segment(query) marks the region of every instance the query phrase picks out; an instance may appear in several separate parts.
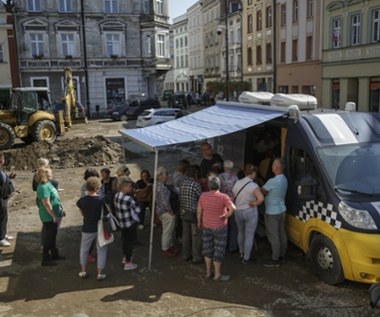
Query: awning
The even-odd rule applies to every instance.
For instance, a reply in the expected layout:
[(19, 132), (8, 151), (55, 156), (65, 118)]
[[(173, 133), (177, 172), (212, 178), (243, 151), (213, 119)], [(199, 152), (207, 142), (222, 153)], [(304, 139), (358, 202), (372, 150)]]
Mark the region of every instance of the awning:
[(124, 136), (138, 143), (152, 151), (156, 151), (169, 146), (207, 139), (232, 133), (257, 125), (283, 115), (288, 112), (287, 108), (281, 109), (268, 106), (256, 106), (244, 105), (240, 103), (228, 102), (220, 102), (218, 104), (188, 115), (181, 118), (157, 125), (144, 128), (134, 129), (123, 129), (119, 132)]
[[(214, 106), (205, 109), (185, 116), (181, 118), (157, 125), (144, 128), (134, 129), (123, 129), (119, 132), (124, 136), (155, 152), (154, 175), (156, 175), (158, 164), (158, 156), (159, 150), (169, 146), (207, 139), (232, 133), (257, 125), (283, 115), (289, 110), (270, 106), (245, 105), (240, 103), (226, 102), (220, 102)], [(153, 184), (153, 193), (151, 219), (150, 234), (148, 269), (151, 269), (153, 242), (153, 235), (156, 194), (156, 181)]]

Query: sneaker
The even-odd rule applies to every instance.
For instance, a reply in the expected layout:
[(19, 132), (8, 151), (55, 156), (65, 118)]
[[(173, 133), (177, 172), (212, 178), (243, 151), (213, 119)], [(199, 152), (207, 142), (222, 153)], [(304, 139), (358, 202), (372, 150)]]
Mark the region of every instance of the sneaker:
[(100, 281), (104, 280), (106, 278), (106, 274), (98, 274), (97, 276), (97, 280)]
[(55, 261), (58, 260), (64, 260), (67, 258), (65, 256), (59, 255), (55, 255), (57, 256), (52, 256), (51, 259)]
[(173, 252), (173, 251), (169, 249), (165, 251), (162, 251), (162, 256), (170, 257), (174, 257), (177, 256), (177, 253)]
[(47, 261), (42, 261), (41, 264), (43, 266), (53, 266), (57, 265), (57, 263), (50, 260), (45, 260)]
[(143, 230), (144, 229), (144, 225), (140, 224), (139, 226), (138, 224), (138, 229), (141, 230)]
[(9, 240), (13, 240), (15, 238), (12, 236), (7, 235), (6, 234), (5, 239), (9, 241)]
[(280, 262), (277, 260), (273, 260), (266, 262), (264, 265), (264, 266), (269, 268), (272, 267), (278, 267), (280, 266)]
[(132, 262), (127, 262), (126, 264), (125, 262), (124, 269), (125, 270), (133, 270), (137, 268), (138, 266), (138, 265)]
[(251, 263), (251, 261), (249, 260), (245, 260), (244, 258), (241, 260), (242, 264), (247, 265)]
[(11, 243), (6, 239), (2, 239), (4, 240), (0, 240), (0, 246), (7, 247), (11, 246)]
[(87, 272), (83, 271), (82, 271), (78, 273), (78, 276), (82, 278), (87, 278), (88, 276)]

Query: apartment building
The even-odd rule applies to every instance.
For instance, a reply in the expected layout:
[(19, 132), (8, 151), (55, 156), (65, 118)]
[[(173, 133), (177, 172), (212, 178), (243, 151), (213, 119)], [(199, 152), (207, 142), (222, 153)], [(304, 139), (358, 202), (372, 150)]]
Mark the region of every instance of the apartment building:
[(202, 1), (197, 1), (194, 5), (187, 9), (188, 30), (189, 46), (188, 50), (189, 52), (189, 64), (190, 86), (190, 91), (199, 93), (200, 95), (203, 91), (203, 86), (204, 78), (203, 80), (204, 64), (204, 49), (203, 26)]
[(17, 38), (19, 69), (22, 86), (48, 86), (54, 100), (59, 100), (64, 92), (64, 67), (72, 67), (76, 96), (79, 101), (89, 106), (89, 111), (93, 114), (96, 104), (103, 111), (115, 102), (126, 99), (131, 95), (144, 93), (151, 96), (158, 93), (164, 75), (170, 67), (168, 9), (167, 0), (129, 0), (125, 1), (109, 0), (95, 0), (90, 2), (69, 0), (54, 0), (50, 1), (32, 0), (18, 0), (14, 12)]
[(277, 92), (286, 93), (299, 93), (315, 95), (320, 104), (322, 98), (321, 69), (322, 9), (322, 0), (278, 0), (276, 3), (276, 62)]
[(9, 18), (5, 12), (5, 8), (0, 8), (0, 103), (4, 101), (4, 99), (8, 98), (7, 90), (12, 87), (11, 66), (8, 45), (8, 32), (12, 30), (12, 24), (9, 23)]
[(188, 28), (188, 20), (186, 14), (180, 16), (173, 19), (173, 30), (174, 52), (174, 71), (173, 71), (175, 91), (181, 91), (185, 92), (189, 91), (190, 84), (189, 67), (189, 61)]
[(252, 91), (274, 91), (273, 83), (274, 61), (273, 56), (274, 52), (273, 41), (273, 0), (267, 0), (260, 1), (252, 0), (247, 0), (243, 6), (243, 46), (242, 50), (243, 54), (243, 79), (249, 82)]
[(380, 0), (362, 1), (346, 1), (324, 1), (323, 32), (322, 78), (323, 86), (323, 104), (336, 108), (344, 108), (345, 102), (352, 101), (357, 104), (357, 110), (364, 111), (379, 112), (380, 96)]

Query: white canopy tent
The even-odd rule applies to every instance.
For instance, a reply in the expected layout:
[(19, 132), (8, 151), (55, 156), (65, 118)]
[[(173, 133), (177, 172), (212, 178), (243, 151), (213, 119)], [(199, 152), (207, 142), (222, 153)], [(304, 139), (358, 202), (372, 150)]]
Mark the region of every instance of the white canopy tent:
[[(154, 176), (156, 173), (158, 162), (158, 151), (179, 144), (209, 139), (239, 131), (262, 123), (284, 115), (288, 112), (288, 108), (281, 108), (266, 106), (254, 106), (245, 104), (230, 102), (220, 102), (215, 105), (172, 121), (149, 127), (136, 129), (123, 129), (119, 131), (123, 136), (141, 145), (151, 151), (155, 153)], [(156, 194), (156, 182), (154, 182), (151, 221), (150, 237), (149, 258), (148, 269), (151, 270), (151, 263), (153, 243), (153, 229)]]

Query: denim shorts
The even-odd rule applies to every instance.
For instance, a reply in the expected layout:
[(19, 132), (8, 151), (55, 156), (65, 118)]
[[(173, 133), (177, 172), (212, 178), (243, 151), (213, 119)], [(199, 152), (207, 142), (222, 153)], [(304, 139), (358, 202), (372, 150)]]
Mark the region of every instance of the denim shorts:
[(227, 243), (228, 231), (228, 227), (227, 226), (220, 228), (202, 228), (202, 255), (211, 259), (216, 262), (221, 262), (224, 258)]

